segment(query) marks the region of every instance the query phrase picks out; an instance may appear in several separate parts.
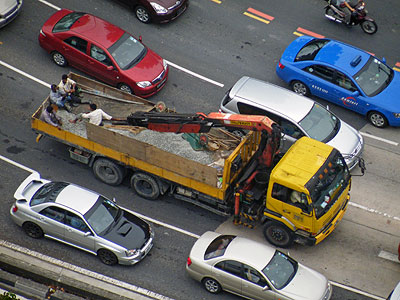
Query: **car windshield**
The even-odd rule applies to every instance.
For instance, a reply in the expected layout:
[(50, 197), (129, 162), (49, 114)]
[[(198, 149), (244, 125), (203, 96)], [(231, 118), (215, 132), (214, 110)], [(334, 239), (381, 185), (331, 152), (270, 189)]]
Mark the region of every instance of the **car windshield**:
[(117, 221), (121, 213), (119, 207), (112, 201), (100, 195), (94, 206), (85, 214), (85, 218), (90, 225), (97, 234), (101, 236), (105, 234), (108, 230), (112, 228)]
[(319, 104), (315, 103), (310, 111), (299, 123), (299, 124), (308, 135), (312, 138), (325, 143), (331, 140), (336, 135), (340, 128), (340, 120), (336, 116), (326, 109)]
[(377, 95), (381, 92), (389, 85), (392, 80), (394, 75), (394, 71), (388, 66), (377, 59), (371, 56), (370, 58), (363, 68), (353, 77), (365, 94), (370, 97)]
[(294, 260), (280, 251), (276, 251), (270, 262), (268, 264), (262, 271), (269, 280), (274, 286), (277, 289), (282, 289), (292, 280), (296, 273), (298, 268), (298, 263)]
[(311, 41), (304, 46), (303, 47), (298, 53), (296, 56), (295, 61), (299, 61), (314, 60), (315, 57), (319, 51), (325, 45), (330, 41), (328, 40), (317, 39)]
[(60, 20), (57, 22), (52, 31), (55, 32), (60, 32), (69, 30), (74, 23), (81, 17), (86, 13), (78, 12), (73, 12), (65, 16)]
[(30, 204), (30, 206), (34, 206), (42, 203), (51, 202), (55, 202), (55, 201), (57, 197), (64, 188), (69, 185), (69, 183), (61, 182), (52, 182), (44, 184), (39, 190), (38, 189), (31, 199)]
[(121, 69), (125, 70), (130, 68), (142, 60), (145, 55), (147, 51), (146, 47), (143, 44), (127, 33), (124, 33), (120, 39), (108, 49), (108, 50), (118, 65)]
[(318, 219), (326, 213), (329, 209), (338, 199), (344, 190), (348, 185), (350, 178), (350, 174), (344, 159), (338, 150), (334, 149), (323, 166), (320, 169), (316, 175), (306, 184), (306, 188), (309, 190), (316, 217)]

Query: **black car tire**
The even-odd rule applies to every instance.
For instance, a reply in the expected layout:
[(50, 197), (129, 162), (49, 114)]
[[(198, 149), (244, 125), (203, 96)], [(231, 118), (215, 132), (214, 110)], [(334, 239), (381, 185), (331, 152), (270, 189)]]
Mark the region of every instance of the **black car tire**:
[(156, 180), (151, 176), (144, 173), (138, 172), (137, 172), (132, 175), (130, 183), (131, 184), (131, 188), (140, 196), (146, 199), (151, 200), (156, 200), (160, 195), (160, 189), (158, 184)]
[(97, 253), (97, 255), (102, 263), (106, 264), (107, 265), (114, 265), (118, 263), (118, 260), (115, 254), (108, 250), (104, 249), (99, 249)]
[(26, 234), (31, 237), (37, 239), (42, 238), (44, 234), (43, 231), (39, 226), (34, 223), (30, 222), (25, 222), (22, 226), (23, 229)]
[(202, 282), (203, 285), (207, 291), (213, 294), (217, 294), (217, 293), (221, 292), (222, 288), (220, 284), (215, 280), (211, 278), (207, 277), (203, 279)]
[(125, 169), (121, 166), (114, 162), (108, 159), (104, 158), (98, 158), (94, 163), (92, 168), (95, 176), (97, 178), (103, 182), (107, 184), (116, 186), (120, 184), (123, 180), (125, 175)]
[(136, 7), (135, 8), (135, 14), (138, 20), (142, 22), (143, 23), (147, 24), (151, 22), (151, 17), (147, 9), (142, 6), (138, 6)]
[(51, 53), (52, 58), (54, 63), (58, 65), (59, 66), (64, 67), (68, 65), (68, 63), (65, 57), (60, 53), (56, 51), (55, 51)]
[(368, 34), (372, 34), (376, 33), (378, 28), (377, 24), (373, 21), (369, 20), (364, 20), (360, 25), (363, 31)]
[(284, 248), (288, 248), (292, 245), (294, 240), (293, 237), (292, 231), (285, 226), (275, 221), (270, 221), (266, 223), (266, 224), (263, 231), (264, 235), (268, 242), (278, 247)]
[(118, 88), (122, 91), (132, 94), (134, 94), (132, 88), (128, 85), (124, 83), (120, 83), (118, 86)]
[(383, 128), (387, 126), (388, 126), (388, 122), (385, 116), (382, 114), (376, 111), (373, 111), (368, 113), (368, 119), (370, 123), (374, 126), (378, 128)]
[(290, 86), (293, 91), (298, 94), (304, 96), (310, 96), (310, 92), (308, 87), (302, 82), (297, 80), (295, 80), (291, 82)]

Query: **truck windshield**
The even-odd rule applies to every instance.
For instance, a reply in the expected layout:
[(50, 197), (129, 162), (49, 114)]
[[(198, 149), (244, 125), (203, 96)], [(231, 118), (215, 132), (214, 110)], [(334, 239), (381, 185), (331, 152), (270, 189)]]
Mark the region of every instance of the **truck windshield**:
[(306, 184), (306, 188), (309, 190), (315, 214), (317, 219), (324, 215), (337, 200), (344, 190), (348, 185), (350, 178), (350, 174), (346, 164), (341, 154), (335, 149), (332, 152), (325, 163), (320, 169), (316, 175)]

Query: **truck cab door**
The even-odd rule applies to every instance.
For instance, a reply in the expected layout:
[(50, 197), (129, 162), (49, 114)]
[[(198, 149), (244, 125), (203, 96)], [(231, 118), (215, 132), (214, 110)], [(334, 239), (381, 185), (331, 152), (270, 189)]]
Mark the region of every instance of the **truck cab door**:
[[(280, 214), (288, 220), (295, 227), (306, 231), (311, 232), (313, 223), (312, 214), (312, 208), (309, 203), (309, 199), (305, 194), (282, 185), (274, 182), (271, 195), (272, 201), (279, 201), (280, 203), (281, 210), (276, 212)], [(280, 206), (276, 206), (277, 208)]]

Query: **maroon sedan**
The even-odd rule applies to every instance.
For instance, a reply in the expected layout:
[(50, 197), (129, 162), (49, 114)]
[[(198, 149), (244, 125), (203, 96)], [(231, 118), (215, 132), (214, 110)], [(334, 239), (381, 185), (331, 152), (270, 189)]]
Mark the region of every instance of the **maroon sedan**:
[(136, 17), (143, 23), (151, 23), (149, 22), (164, 23), (173, 20), (182, 14), (187, 8), (189, 4), (189, 0), (118, 0), (124, 3), (135, 12)]
[(40, 31), (39, 38), (40, 46), (50, 53), (55, 63), (60, 66), (70, 65), (102, 81), (117, 87), (122, 90), (143, 97), (148, 97), (156, 93), (164, 86), (168, 76), (168, 65), (161, 57), (141, 43), (141, 38), (138, 40), (128, 33), (116, 26), (90, 14), (63, 9), (53, 14), (45, 23)]

